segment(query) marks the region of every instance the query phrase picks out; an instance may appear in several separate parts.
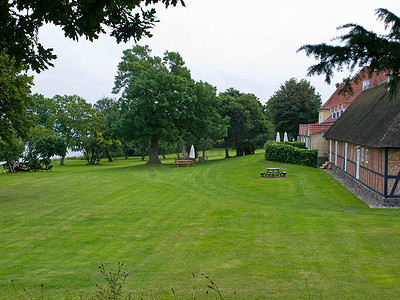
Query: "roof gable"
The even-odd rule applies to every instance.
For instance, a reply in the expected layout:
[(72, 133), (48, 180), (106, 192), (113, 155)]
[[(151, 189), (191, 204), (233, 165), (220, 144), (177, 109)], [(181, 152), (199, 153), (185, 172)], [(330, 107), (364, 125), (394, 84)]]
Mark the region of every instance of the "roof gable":
[(324, 135), (325, 138), (339, 140), (372, 147), (400, 147), (400, 97), (389, 101), (387, 88), (383, 83), (379, 86), (363, 91), (353, 102), (343, 114)]
[(363, 90), (363, 80), (369, 80), (371, 87), (375, 86), (387, 81), (388, 74), (382, 72), (378, 73), (374, 72), (369, 78), (366, 67), (351, 81), (351, 87), (354, 91), (351, 93), (344, 93), (344, 94), (340, 92), (345, 86), (344, 82), (339, 86), (331, 96), (318, 110), (329, 110), (333, 107), (338, 107), (336, 106), (341, 105), (345, 108), (349, 107), (352, 102)]

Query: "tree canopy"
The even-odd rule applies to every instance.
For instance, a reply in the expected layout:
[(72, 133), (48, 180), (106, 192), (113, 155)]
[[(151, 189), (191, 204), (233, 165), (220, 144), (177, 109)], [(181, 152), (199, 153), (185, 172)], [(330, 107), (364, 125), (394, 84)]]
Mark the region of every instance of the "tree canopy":
[[(321, 62), (309, 67), (308, 72), (308, 76), (325, 74), (326, 83), (330, 83), (335, 70), (339, 71), (343, 71), (345, 67), (352, 71), (356, 68), (361, 68), (367, 66), (371, 75), (375, 71), (391, 72), (391, 80), (388, 84), (391, 98), (399, 92), (400, 84), (400, 18), (388, 10), (380, 7), (376, 12), (378, 20), (383, 22), (388, 33), (381, 35), (366, 29), (360, 25), (351, 23), (340, 26), (338, 29), (345, 29), (349, 32), (334, 39), (346, 44), (344, 46), (328, 45), (324, 43), (312, 45), (308, 44), (304, 45), (297, 50), (300, 51), (304, 50), (307, 56), (313, 56)], [(349, 82), (351, 78), (347, 78), (345, 81)]]
[(21, 63), (33, 70), (39, 72), (53, 65), (51, 61), (56, 58), (52, 48), (45, 48), (38, 40), (38, 32), (40, 27), (49, 22), (61, 27), (66, 37), (75, 40), (84, 37), (91, 41), (98, 38), (100, 34), (105, 33), (107, 28), (118, 43), (126, 42), (132, 38), (137, 41), (144, 36), (151, 36), (150, 30), (157, 21), (155, 8), (150, 6), (161, 2), (166, 7), (175, 6), (179, 3), (185, 5), (183, 0), (121, 0), (117, 1), (109, 0), (92, 1), (88, 0), (64, 1), (37, 1), (14, 0), (10, 1), (2, 1), (0, 8), (0, 49), (4, 50), (10, 57), (16, 60), (17, 66)]
[(300, 124), (314, 123), (318, 121), (318, 109), (321, 105), (321, 97), (315, 90), (308, 81), (303, 79), (298, 82), (294, 77), (282, 84), (280, 87), (267, 102), (267, 111), (276, 130), (282, 133), (286, 131), (291, 139), (298, 135), (298, 129)]
[[(86, 102), (84, 99), (76, 95), (63, 95), (65, 96), (56, 95), (51, 99), (54, 101), (56, 113), (53, 115), (52, 128), (56, 136), (61, 136), (65, 141), (66, 148), (74, 150), (82, 150), (82, 141), (88, 137), (90, 133), (93, 120), (93, 116), (91, 104)], [(64, 156), (60, 159), (60, 164), (64, 163)]]
[(262, 105), (254, 94), (246, 94), (232, 88), (230, 88), (219, 95), (219, 103), (218, 110), (221, 116), (229, 118), (228, 134), (224, 140), (225, 142), (226, 156), (229, 157), (228, 148), (228, 144), (232, 144), (236, 149), (236, 155), (240, 156), (251, 153), (254, 151), (257, 145), (257, 136), (267, 133), (268, 129), (267, 122), (264, 114)]
[(22, 68), (15, 64), (15, 60), (9, 57), (7, 54), (0, 52), (0, 143), (2, 140), (5, 144), (13, 142), (14, 137), (24, 137), (32, 124), (28, 117), (27, 110), (33, 103), (30, 90), (33, 78), (22, 71)]
[(158, 156), (158, 147), (159, 141), (169, 142), (174, 140), (178, 134), (187, 126), (187, 120), (193, 112), (190, 108), (192, 83), (189, 70), (185, 67), (182, 59), (178, 53), (166, 52), (163, 59), (156, 56), (151, 56), (151, 51), (148, 46), (141, 46), (137, 45), (130, 49), (126, 50), (118, 67), (118, 71), (115, 82), (114, 93), (122, 92), (121, 103), (122, 121), (121, 125), (125, 128), (127, 140), (138, 139), (151, 145), (149, 163), (160, 163)]

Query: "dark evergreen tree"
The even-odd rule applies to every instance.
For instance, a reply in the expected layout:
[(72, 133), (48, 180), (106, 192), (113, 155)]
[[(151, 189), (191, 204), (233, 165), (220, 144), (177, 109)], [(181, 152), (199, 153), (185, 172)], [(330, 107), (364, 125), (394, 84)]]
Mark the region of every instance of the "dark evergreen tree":
[[(399, 92), (400, 82), (400, 18), (386, 9), (380, 8), (375, 11), (379, 21), (384, 21), (385, 28), (389, 33), (382, 35), (367, 30), (360, 25), (351, 23), (340, 26), (339, 29), (345, 29), (350, 30), (345, 34), (335, 39), (346, 44), (342, 46), (328, 45), (324, 43), (313, 45), (308, 44), (301, 47), (298, 51), (304, 50), (307, 56), (313, 56), (321, 62), (311, 66), (308, 70), (308, 75), (318, 75), (325, 74), (326, 83), (330, 83), (335, 70), (341, 71), (346, 67), (352, 71), (356, 68), (360, 69), (367, 66), (371, 75), (375, 71), (391, 72), (391, 80), (388, 84), (391, 98)], [(349, 83), (352, 79), (348, 77), (345, 81)]]
[(314, 123), (318, 121), (318, 113), (317, 109), (321, 106), (321, 96), (315, 92), (315, 88), (311, 86), (309, 82), (303, 79), (298, 82), (295, 78), (291, 78), (282, 85), (267, 102), (267, 110), (271, 120), (276, 130), (282, 134), (286, 131), (290, 139), (297, 137), (299, 124), (303, 124)]

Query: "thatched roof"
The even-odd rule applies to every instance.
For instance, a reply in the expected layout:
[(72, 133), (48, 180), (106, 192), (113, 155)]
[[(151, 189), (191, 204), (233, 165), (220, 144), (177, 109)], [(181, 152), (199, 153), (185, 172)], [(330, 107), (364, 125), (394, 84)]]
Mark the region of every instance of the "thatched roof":
[(330, 139), (339, 140), (371, 147), (391, 147), (400, 148), (400, 95), (390, 102), (388, 99), (388, 92), (384, 83), (379, 86), (365, 90), (358, 96), (343, 114), (324, 135), (325, 138)]

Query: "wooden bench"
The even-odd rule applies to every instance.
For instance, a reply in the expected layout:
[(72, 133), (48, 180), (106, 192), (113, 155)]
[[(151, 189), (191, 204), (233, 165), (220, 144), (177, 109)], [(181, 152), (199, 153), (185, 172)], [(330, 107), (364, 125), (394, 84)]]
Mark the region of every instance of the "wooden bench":
[(175, 159), (175, 160), (174, 164), (178, 167), (183, 165), (188, 167), (189, 166), (193, 164), (194, 166), (195, 161), (191, 159)]

